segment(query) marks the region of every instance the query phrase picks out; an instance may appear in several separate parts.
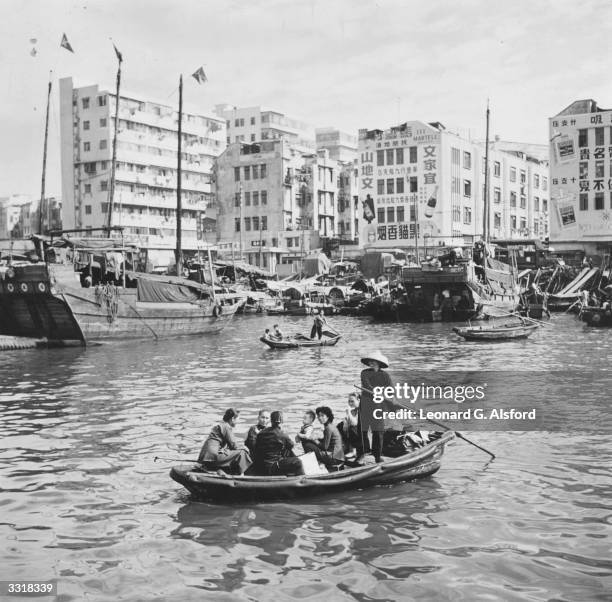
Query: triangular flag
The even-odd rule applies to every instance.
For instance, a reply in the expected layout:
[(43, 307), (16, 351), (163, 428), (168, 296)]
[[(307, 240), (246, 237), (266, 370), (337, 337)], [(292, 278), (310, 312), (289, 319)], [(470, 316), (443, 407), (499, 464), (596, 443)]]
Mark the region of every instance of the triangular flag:
[(123, 59), (122, 55), (114, 44), (113, 43), (113, 47), (115, 51), (117, 57), (120, 63)]
[(62, 36), (61, 42), (60, 46), (64, 48), (69, 51), (74, 53), (74, 51), (71, 46), (67, 39), (67, 37), (65, 33)]
[(207, 80), (207, 78), (202, 66), (196, 72), (192, 74), (192, 78), (193, 76), (199, 84), (204, 84)]

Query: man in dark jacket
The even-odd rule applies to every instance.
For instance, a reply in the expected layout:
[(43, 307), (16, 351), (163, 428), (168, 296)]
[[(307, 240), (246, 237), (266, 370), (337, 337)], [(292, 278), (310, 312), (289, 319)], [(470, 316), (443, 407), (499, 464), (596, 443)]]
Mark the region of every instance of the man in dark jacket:
[(273, 411), (270, 416), (271, 426), (260, 431), (255, 441), (254, 468), (259, 474), (270, 475), (296, 475), (303, 474), (302, 462), (294, 454), (292, 450), (294, 443), (288, 435), (282, 431), (281, 425), (283, 421), (282, 413), (278, 411)]

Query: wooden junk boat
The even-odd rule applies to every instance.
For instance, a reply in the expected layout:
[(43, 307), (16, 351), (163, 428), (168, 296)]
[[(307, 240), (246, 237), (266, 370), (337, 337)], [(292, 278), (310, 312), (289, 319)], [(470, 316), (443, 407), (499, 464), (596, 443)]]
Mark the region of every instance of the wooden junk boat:
[(278, 340), (262, 336), (259, 340), (273, 349), (291, 349), (303, 347), (312, 347), (333, 346), (337, 344), (341, 337), (341, 335), (328, 333), (321, 340), (308, 338), (304, 335), (296, 335), (295, 337), (285, 338)]
[(525, 338), (529, 336), (538, 328), (538, 324), (526, 323), (523, 319), (519, 322), (515, 322), (502, 324), (474, 326), (456, 327), (452, 328), (454, 332), (467, 340), (490, 341), (501, 341)]
[(238, 476), (205, 471), (197, 464), (184, 465), (173, 467), (170, 472), (170, 477), (190, 491), (193, 496), (199, 499), (223, 502), (253, 500), (280, 499), (292, 499), (329, 493), (333, 494), (352, 489), (361, 489), (378, 485), (387, 485), (427, 477), (437, 472), (440, 468), (445, 445), (454, 438), (454, 433), (449, 431), (422, 447), (398, 457), (386, 459), (381, 463), (347, 468), (330, 473), (310, 476)]

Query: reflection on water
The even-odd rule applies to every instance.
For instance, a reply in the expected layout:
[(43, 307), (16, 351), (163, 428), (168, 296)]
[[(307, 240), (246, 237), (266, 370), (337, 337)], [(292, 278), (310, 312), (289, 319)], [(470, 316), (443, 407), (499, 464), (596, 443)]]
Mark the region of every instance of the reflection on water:
[[(473, 433), (470, 437), (499, 456), (492, 464), (480, 451), (457, 440), (447, 448), (442, 470), (432, 479), (289, 504), (214, 505), (195, 502), (167, 476), (171, 462), (153, 462), (154, 456), (193, 458), (210, 427), (230, 404), (244, 410), (237, 431), (244, 433), (260, 407), (284, 408), (289, 430), (297, 430), (303, 408), (327, 402), (340, 414), (346, 395), (358, 381), (360, 353), (373, 343), (384, 350), (396, 370), (570, 370), (558, 408), (573, 408), (577, 421), (599, 420), (607, 394), (593, 387), (593, 375), (609, 370), (611, 331), (587, 329), (562, 315), (528, 340), (499, 345), (461, 341), (444, 325), (371, 325), (359, 319), (334, 319), (347, 340), (332, 348), (281, 352), (265, 349), (256, 339), (270, 321), (256, 316), (237, 319), (221, 336), (61, 350), (12, 352), (0, 354), (0, 393), (3, 433), (0, 456), (2, 579), (58, 578), (61, 600), (171, 599), (184, 600), (286, 599), (373, 600), (405, 599), (602, 600), (609, 594), (612, 575), (610, 528), (612, 521), (612, 434), (607, 430), (510, 433)], [(293, 317), (280, 326), (286, 332), (306, 331), (309, 321)]]

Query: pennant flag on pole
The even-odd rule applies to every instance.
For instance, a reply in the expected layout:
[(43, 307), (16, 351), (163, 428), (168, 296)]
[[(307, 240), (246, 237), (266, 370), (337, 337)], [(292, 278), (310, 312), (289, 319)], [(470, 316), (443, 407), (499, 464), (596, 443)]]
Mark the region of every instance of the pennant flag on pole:
[(196, 72), (192, 74), (192, 78), (193, 76), (199, 84), (204, 84), (207, 80), (207, 78), (202, 66)]
[(113, 47), (115, 51), (117, 57), (120, 62), (122, 62), (123, 58), (122, 57), (122, 53), (120, 52), (119, 51), (115, 45), (113, 43)]
[(62, 36), (61, 42), (60, 46), (73, 53), (74, 53), (74, 51), (71, 46), (67, 39), (67, 37), (65, 33)]

